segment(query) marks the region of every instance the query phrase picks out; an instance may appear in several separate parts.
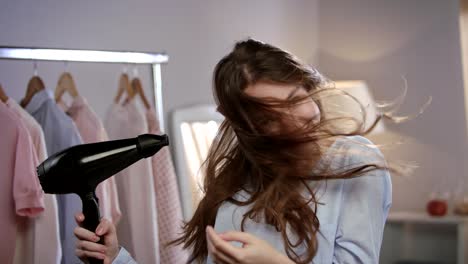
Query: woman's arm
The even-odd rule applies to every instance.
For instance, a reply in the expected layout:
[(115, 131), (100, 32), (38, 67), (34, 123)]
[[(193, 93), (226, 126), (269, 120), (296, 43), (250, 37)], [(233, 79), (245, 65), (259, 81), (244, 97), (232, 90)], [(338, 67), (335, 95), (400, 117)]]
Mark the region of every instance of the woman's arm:
[[(207, 242), (208, 246), (208, 252), (211, 257), (216, 263), (229, 264), (233, 263), (244, 264), (295, 264), (288, 257), (277, 251), (266, 242), (248, 233), (235, 231), (230, 231), (218, 235), (210, 225), (206, 229)], [(235, 241), (243, 243), (243, 247), (242, 248), (234, 246), (229, 243), (231, 241)]]
[[(362, 176), (350, 179), (343, 179), (341, 204), (339, 202), (340, 212), (338, 218), (338, 223), (335, 243), (333, 263), (379, 263), (379, 257), (385, 223), (392, 201), (392, 188), (390, 175), (388, 171), (383, 169), (369, 172)], [(367, 162), (361, 156), (356, 156), (350, 161), (353, 163)], [(383, 158), (382, 154), (375, 148), (376, 155)]]
[(118, 254), (112, 263), (113, 264), (138, 264), (131, 256), (129, 252), (122, 247), (121, 246)]

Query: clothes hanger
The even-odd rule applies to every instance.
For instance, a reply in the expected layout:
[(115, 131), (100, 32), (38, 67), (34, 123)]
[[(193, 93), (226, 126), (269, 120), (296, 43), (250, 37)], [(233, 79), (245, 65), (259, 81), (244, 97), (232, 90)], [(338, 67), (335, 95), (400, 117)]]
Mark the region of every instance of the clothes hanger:
[(29, 80), (25, 96), (21, 101), (20, 104), (22, 107), (26, 107), (29, 103), (33, 96), (40, 91), (45, 89), (45, 87), (44, 83), (40, 77), (38, 75), (37, 68), (37, 64), (38, 63), (34, 62), (34, 73), (33, 77)]
[(146, 109), (150, 109), (150, 105), (148, 100), (145, 94), (144, 93), (140, 79), (137, 77), (133, 79), (131, 83), (133, 89), (140, 97)]
[(8, 97), (3, 89), (3, 88), (0, 83), (0, 99), (3, 103), (7, 103), (6, 102), (8, 99)]
[(135, 66), (133, 69), (133, 73), (134, 77), (132, 80), (131, 85), (135, 95), (138, 94), (143, 103), (143, 104), (146, 109), (150, 109), (150, 105), (148, 100), (145, 94), (142, 86), (141, 81), (138, 76), (138, 70), (135, 64)]
[(129, 76), (128, 76), (126, 67), (125, 66), (122, 73), (120, 76), (119, 81), (119, 85), (116, 97), (115, 97), (114, 101), (117, 105), (119, 103), (121, 98), (124, 93), (124, 91), (127, 95), (127, 100), (132, 100), (135, 94), (130, 84)]
[(65, 64), (65, 70), (60, 76), (54, 93), (56, 102), (59, 102), (64, 93), (67, 92), (74, 98), (78, 96), (79, 94), (75, 84), (75, 82), (71, 74), (67, 70), (67, 64)]

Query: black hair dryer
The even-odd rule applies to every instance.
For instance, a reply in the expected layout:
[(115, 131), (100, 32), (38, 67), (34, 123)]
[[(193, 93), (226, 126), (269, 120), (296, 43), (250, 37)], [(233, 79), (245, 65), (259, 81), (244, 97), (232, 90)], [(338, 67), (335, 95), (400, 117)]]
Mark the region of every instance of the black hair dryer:
[[(75, 193), (79, 195), (82, 201), (83, 209), (83, 213), (85, 216), (83, 227), (90, 231), (94, 232), (100, 221), (100, 214), (99, 210), (98, 199), (95, 194), (95, 190), (98, 184), (143, 158), (149, 157), (155, 154), (162, 148), (169, 145), (169, 140), (167, 135), (161, 135), (145, 134), (134, 138), (79, 145), (71, 147), (51, 156), (37, 167), (37, 171), (40, 183), (44, 191), (51, 194), (64, 194)], [(91, 264), (95, 264), (102, 263), (102, 260), (93, 259), (89, 259)]]

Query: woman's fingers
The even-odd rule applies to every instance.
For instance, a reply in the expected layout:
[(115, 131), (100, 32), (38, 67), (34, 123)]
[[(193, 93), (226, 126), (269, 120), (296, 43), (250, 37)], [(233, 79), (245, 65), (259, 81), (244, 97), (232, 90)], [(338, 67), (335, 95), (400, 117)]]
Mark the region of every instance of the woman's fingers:
[(98, 242), (99, 241), (99, 237), (94, 233), (81, 227), (76, 227), (74, 231), (75, 236), (79, 239), (81, 240), (85, 240), (94, 242)]
[(218, 235), (220, 238), (226, 241), (235, 241), (240, 242), (244, 244), (251, 244), (255, 239), (251, 234), (243, 232), (235, 231), (229, 231)]
[(236, 263), (234, 260), (227, 255), (221, 251), (215, 248), (211, 240), (207, 234), (207, 239), (208, 251), (212, 259), (215, 264), (231, 264)]
[(80, 227), (81, 225), (84, 220), (84, 214), (82, 213), (78, 213), (76, 214), (75, 215), (75, 220)]
[(213, 256), (227, 263), (237, 263), (243, 257), (243, 252), (238, 248), (223, 240), (214, 230), (210, 225), (206, 229), (207, 236), (207, 240), (210, 245), (211, 242), (212, 254)]
[(77, 244), (76, 248), (79, 249), (87, 251), (97, 252), (105, 254), (107, 249), (104, 245), (92, 242), (81, 240), (80, 239), (77, 243)]
[(110, 232), (111, 231), (113, 226), (110, 221), (106, 219), (102, 219), (100, 223), (97, 227), (96, 230), (96, 234), (100, 236), (101, 236)]
[(234, 262), (230, 262), (229, 263), (230, 259), (222, 253), (217, 251), (217, 250), (213, 245), (210, 239), (207, 235), (207, 245), (209, 254), (212, 258), (213, 262), (216, 264), (229, 264)]
[[(111, 264), (117, 255), (119, 251), (117, 238), (114, 225), (108, 219), (102, 219), (96, 228), (95, 233), (82, 227), (75, 227), (74, 233), (78, 240), (75, 252), (80, 259), (86, 263), (87, 258), (91, 258), (102, 259), (104, 264)], [(85, 218), (83, 214), (80, 213), (75, 215), (75, 219), (80, 226)], [(99, 243), (103, 237), (105, 240)]]
[(76, 249), (75, 252), (76, 256), (80, 258), (80, 259), (89, 258), (93, 258), (100, 259), (104, 260), (105, 259), (105, 255), (103, 253), (87, 251), (86, 250)]

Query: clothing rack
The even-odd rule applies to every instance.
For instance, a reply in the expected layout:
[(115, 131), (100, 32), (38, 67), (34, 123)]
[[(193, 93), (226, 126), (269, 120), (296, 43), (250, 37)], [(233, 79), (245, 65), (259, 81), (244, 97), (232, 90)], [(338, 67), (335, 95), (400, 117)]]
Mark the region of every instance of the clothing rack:
[(161, 64), (166, 64), (169, 59), (168, 55), (164, 53), (152, 53), (128, 51), (87, 50), (79, 49), (65, 49), (43, 48), (19, 47), (0, 46), (0, 59), (22, 60), (43, 61), (79, 62), (111, 63), (120, 64), (147, 64), (151, 66), (151, 73), (154, 95), (154, 102), (160, 124), (161, 131), (164, 131), (164, 117), (162, 91)]

